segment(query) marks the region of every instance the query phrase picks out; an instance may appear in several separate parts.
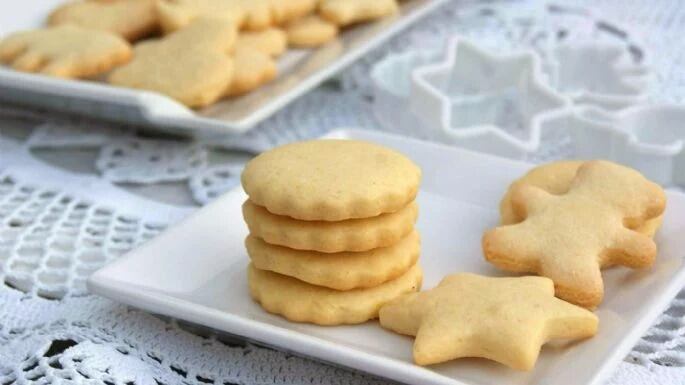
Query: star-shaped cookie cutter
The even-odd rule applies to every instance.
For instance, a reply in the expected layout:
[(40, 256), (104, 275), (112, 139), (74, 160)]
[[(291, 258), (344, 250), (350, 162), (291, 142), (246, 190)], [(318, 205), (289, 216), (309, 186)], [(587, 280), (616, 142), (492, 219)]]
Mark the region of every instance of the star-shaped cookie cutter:
[(663, 185), (685, 185), (685, 126), (685, 106), (664, 104), (660, 105), (639, 105), (614, 112), (608, 112), (593, 106), (576, 107), (568, 127), (577, 157), (582, 159), (603, 158), (624, 164), (636, 169), (652, 180)]
[(438, 64), (415, 69), (412, 73), (412, 85), (410, 101), (410, 108), (428, 128), (440, 134), (442, 140), (475, 150), (512, 158), (522, 159), (539, 148), (541, 126), (543, 122), (560, 114), (567, 114), (572, 101), (550, 87), (544, 80), (539, 57), (532, 50), (510, 55), (496, 55), (483, 50), (476, 45), (459, 37), (450, 40), (446, 60)]
[(376, 64), (369, 75), (373, 83), (373, 110), (378, 122), (384, 129), (401, 134), (408, 134), (423, 139), (437, 139), (432, 131), (423, 129), (422, 124), (408, 106), (411, 94), (411, 74), (414, 69), (438, 62), (442, 56), (442, 52), (437, 50), (412, 50), (399, 54), (390, 54)]

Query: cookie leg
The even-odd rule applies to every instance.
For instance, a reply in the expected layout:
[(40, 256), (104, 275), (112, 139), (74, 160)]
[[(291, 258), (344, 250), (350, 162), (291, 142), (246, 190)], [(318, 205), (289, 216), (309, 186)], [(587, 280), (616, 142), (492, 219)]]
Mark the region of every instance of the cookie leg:
[(561, 254), (559, 258), (549, 258), (543, 261), (539, 274), (548, 277), (554, 281), (555, 289), (555, 295), (564, 300), (590, 309), (594, 308), (602, 301), (604, 290), (602, 278), (599, 263), (588, 263), (586, 259), (590, 258), (594, 259), (597, 257), (577, 256), (563, 256)]

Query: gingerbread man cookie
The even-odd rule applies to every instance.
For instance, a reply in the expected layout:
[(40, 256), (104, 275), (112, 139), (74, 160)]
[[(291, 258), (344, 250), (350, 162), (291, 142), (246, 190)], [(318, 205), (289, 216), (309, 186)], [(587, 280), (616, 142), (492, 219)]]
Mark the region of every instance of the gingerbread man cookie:
[(661, 187), (649, 181), (636, 171), (607, 161), (588, 161), (579, 168), (568, 192), (561, 195), (553, 195), (538, 187), (526, 184), (515, 186), (511, 193), (511, 201), (516, 214), (526, 219), (520, 223), (498, 227), (485, 233), (482, 241), (485, 258), (498, 267), (515, 272), (532, 272), (551, 278), (555, 284), (557, 296), (570, 302), (590, 308), (596, 307), (602, 301), (604, 289), (600, 268), (616, 264), (636, 268), (651, 267), (656, 255), (656, 245), (650, 237), (632, 230), (646, 221), (661, 215), (665, 207), (665, 195)]

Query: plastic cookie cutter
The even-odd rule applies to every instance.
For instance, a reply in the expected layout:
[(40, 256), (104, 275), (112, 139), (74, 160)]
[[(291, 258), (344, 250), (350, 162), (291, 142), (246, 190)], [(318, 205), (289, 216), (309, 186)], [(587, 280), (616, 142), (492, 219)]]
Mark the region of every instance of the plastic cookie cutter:
[(531, 51), (502, 56), (489, 53), (470, 42), (457, 37), (450, 40), (446, 60), (440, 63), (413, 70), (410, 107), (424, 126), (436, 133), (440, 140), (471, 149), (517, 159), (523, 159), (538, 149), (540, 142), (540, 126), (547, 116), (569, 108), (571, 103), (570, 99), (555, 91), (544, 81), (539, 57)]
[(552, 85), (557, 91), (571, 98), (575, 104), (591, 104), (607, 110), (614, 110), (628, 107), (632, 105), (643, 103), (647, 99), (651, 77), (647, 64), (635, 63), (633, 57), (624, 44), (615, 42), (588, 41), (584, 42), (564, 43), (549, 49), (546, 53), (545, 70), (549, 74)]
[(608, 112), (592, 106), (578, 107), (574, 109), (574, 118), (568, 126), (577, 157), (586, 159), (601, 158), (613, 160), (627, 165), (638, 170), (655, 182), (665, 185), (685, 185), (685, 154), (683, 150), (685, 137), (685, 106), (671, 105), (639, 105), (615, 112)]
[(424, 139), (437, 139), (431, 130), (422, 129), (422, 124), (413, 112), (408, 108), (411, 91), (411, 74), (414, 69), (437, 62), (441, 56), (442, 52), (435, 51), (410, 51), (400, 54), (390, 54), (374, 66), (370, 75), (373, 85), (373, 111), (379, 123), (387, 130), (415, 136)]

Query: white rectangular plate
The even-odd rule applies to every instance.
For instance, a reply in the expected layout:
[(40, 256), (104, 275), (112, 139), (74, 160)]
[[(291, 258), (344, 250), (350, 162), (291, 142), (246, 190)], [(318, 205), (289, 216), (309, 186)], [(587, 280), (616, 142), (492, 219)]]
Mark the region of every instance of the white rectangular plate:
[[(247, 257), (243, 244), (247, 229), (242, 220), (241, 205), (246, 197), (241, 189), (230, 192), (140, 248), (94, 274), (89, 281), (89, 288), (94, 292), (137, 307), (204, 325), (295, 352), (366, 372), (413, 384), (553, 384), (558, 385), (599, 384), (628, 352), (654, 319), (668, 304), (682, 286), (685, 278), (682, 253), (685, 248), (685, 195), (675, 192), (668, 192), (668, 208), (657, 239), (659, 254), (654, 267), (642, 272), (617, 267), (604, 272), (606, 296), (597, 313), (600, 319), (600, 331), (594, 338), (565, 347), (545, 345), (534, 370), (528, 373), (518, 372), (482, 359), (463, 359), (425, 368), (414, 365), (411, 360), (412, 339), (383, 330), (376, 321), (354, 326), (325, 327), (292, 323), (264, 311), (249, 298), (246, 280)], [(422, 235), (422, 262), (425, 272), (424, 290), (435, 286), (445, 274), (456, 272), (472, 272), (491, 275), (505, 275), (483, 261), (480, 241), (483, 232), (498, 223), (498, 203), (509, 183), (532, 166), (527, 164), (444, 146), (378, 133), (359, 131), (338, 131), (331, 136), (372, 141), (401, 151), (421, 166), (424, 175), (419, 198), (420, 212), (418, 227)]]
[[(226, 99), (200, 110), (192, 110), (165, 96), (156, 93), (110, 86), (103, 82), (66, 80), (18, 72), (0, 66), (0, 100), (87, 115), (106, 119), (150, 126), (174, 133), (197, 136), (223, 136), (245, 132), (293, 100), (317, 85), (434, 9), (446, 0), (406, 0), (401, 2), (400, 10), (396, 15), (374, 22), (361, 24), (345, 29), (335, 41), (315, 50), (290, 50), (278, 60), (279, 76), (272, 82), (244, 96)], [(9, 33), (41, 26), (49, 12), (59, 3), (66, 0), (32, 0), (21, 2), (8, 2), (0, 7), (0, 38)]]

